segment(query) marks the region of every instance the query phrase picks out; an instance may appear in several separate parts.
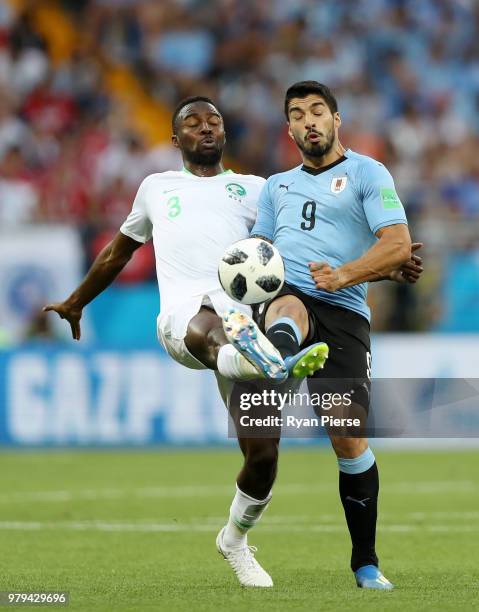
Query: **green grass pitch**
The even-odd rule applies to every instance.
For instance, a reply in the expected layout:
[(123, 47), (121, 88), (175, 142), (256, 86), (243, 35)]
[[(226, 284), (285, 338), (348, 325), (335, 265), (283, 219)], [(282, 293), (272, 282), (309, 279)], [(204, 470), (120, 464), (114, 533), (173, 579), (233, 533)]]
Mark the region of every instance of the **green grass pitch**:
[(337, 466), (331, 450), (282, 450), (280, 471), (272, 502), (260, 525), (250, 533), (249, 542), (259, 547), (257, 557), (274, 578), (274, 589), (241, 589), (228, 565), (215, 550), (215, 535), (224, 522), (234, 490), (234, 479), (240, 464), (239, 451), (207, 451), (3, 452), (0, 498), (0, 590), (38, 591), (63, 589), (71, 593), (70, 610), (118, 612), (122, 611), (321, 610), (387, 611), (392, 610), (471, 610), (479, 608), (479, 453), (474, 451), (377, 452), (381, 481), (378, 551), (383, 572), (397, 587), (393, 593), (357, 590), (349, 566), (350, 544), (337, 491)]

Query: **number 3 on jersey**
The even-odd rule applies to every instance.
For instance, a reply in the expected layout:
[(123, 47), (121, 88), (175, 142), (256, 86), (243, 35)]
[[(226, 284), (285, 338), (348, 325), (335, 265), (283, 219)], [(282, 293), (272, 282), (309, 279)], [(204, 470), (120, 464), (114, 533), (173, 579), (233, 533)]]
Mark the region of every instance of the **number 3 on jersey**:
[(173, 218), (177, 217), (180, 213), (181, 211), (181, 207), (179, 203), (179, 197), (177, 196), (172, 196), (167, 200), (168, 216), (169, 218)]
[(300, 226), (302, 230), (309, 231), (313, 230), (315, 226), (315, 222), (316, 202), (314, 201), (306, 201), (303, 206), (302, 213), (302, 217), (304, 220)]

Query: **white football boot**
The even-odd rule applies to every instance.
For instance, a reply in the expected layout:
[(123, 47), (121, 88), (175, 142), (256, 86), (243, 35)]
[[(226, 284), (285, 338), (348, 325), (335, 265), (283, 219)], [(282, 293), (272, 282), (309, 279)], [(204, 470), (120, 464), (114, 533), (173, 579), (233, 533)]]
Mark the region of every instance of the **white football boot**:
[(259, 329), (253, 319), (239, 310), (232, 309), (223, 316), (223, 328), (227, 339), (253, 366), (257, 370), (260, 377), (273, 381), (282, 382), (288, 378), (288, 370), (282, 358), (280, 353)]
[(273, 587), (273, 581), (267, 572), (263, 569), (253, 555), (257, 551), (256, 547), (246, 545), (242, 547), (228, 549), (224, 548), (223, 541), (223, 535), (225, 528), (223, 526), (216, 539), (216, 545), (218, 551), (230, 565), (235, 573), (241, 585), (247, 587)]

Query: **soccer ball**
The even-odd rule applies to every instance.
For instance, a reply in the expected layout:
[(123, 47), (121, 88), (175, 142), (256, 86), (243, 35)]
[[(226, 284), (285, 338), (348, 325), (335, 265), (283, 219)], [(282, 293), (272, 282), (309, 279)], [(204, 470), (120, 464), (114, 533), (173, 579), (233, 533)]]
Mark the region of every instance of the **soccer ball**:
[(256, 238), (251, 238), (239, 241), (231, 245), (224, 253), (219, 263), (218, 274), (221, 285), (226, 293), (233, 299), (243, 304), (254, 304), (264, 302), (276, 296), (283, 286), (285, 274), (283, 260), (278, 250), (272, 245), (264, 240)]

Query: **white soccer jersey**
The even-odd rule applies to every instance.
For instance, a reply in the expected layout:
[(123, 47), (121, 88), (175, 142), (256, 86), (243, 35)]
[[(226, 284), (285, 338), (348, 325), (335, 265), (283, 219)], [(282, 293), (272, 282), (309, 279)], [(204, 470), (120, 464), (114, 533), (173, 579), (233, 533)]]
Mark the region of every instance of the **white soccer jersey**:
[(217, 271), (220, 258), (226, 248), (234, 242), (247, 237), (256, 219), (256, 204), (265, 180), (259, 176), (236, 174), (230, 171), (211, 177), (199, 177), (184, 170), (153, 174), (144, 179), (135, 198), (131, 212), (119, 231), (135, 240), (144, 243), (153, 237), (161, 305), (160, 319), (166, 314), (174, 312), (172, 334), (179, 339), (185, 335), (188, 322), (198, 312), (204, 297), (208, 296), (217, 313), (221, 315), (232, 303), (219, 284)]

